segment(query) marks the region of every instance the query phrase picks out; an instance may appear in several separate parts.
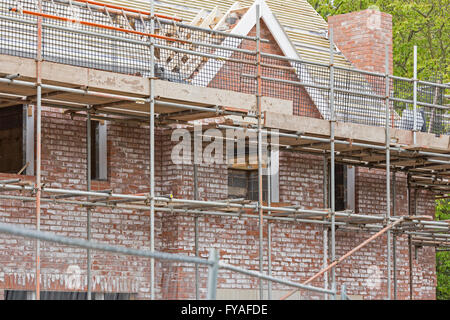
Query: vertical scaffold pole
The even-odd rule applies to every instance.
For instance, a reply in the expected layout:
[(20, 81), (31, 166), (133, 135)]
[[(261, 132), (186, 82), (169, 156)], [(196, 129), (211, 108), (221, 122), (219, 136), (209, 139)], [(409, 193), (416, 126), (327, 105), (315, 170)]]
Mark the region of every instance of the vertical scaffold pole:
[[(42, 86), (41, 88), (42, 81), (41, 74), (42, 52), (42, 17), (38, 17), (37, 22), (37, 50), (36, 71), (37, 87), (36, 120), (36, 229), (40, 232), (41, 214), (41, 133), (41, 124), (42, 102), (41, 100), (42, 96)], [(36, 276), (35, 299), (40, 301), (40, 276), (41, 272), (40, 253), (40, 241), (36, 239)], [(40, 13), (42, 13), (42, 0), (38, 0), (38, 8)]]
[(408, 249), (409, 267), (409, 286), (410, 296), (410, 300), (413, 300), (413, 270), (412, 251), (412, 240), (411, 235), (408, 235)]
[[(410, 300), (414, 299), (413, 298), (413, 276), (412, 255), (412, 243), (411, 235), (408, 235), (408, 249), (409, 271), (409, 282)], [(407, 178), (407, 196), (408, 210), (408, 214), (409, 216), (413, 215), (412, 209), (411, 196), (412, 198), (411, 191), (411, 175), (408, 171)]]
[(398, 292), (398, 288), (397, 269), (397, 236), (394, 232), (393, 237), (393, 272), (394, 292), (394, 300), (397, 300)]
[[(270, 145), (268, 149), (268, 154), (267, 159), (268, 157), (267, 174), (267, 203), (268, 207), (271, 207), (272, 189), (271, 191), (272, 181), (272, 171), (271, 154), (272, 156)], [(269, 221), (267, 226), (268, 230), (267, 233), (268, 240), (267, 238), (268, 252), (268, 275), (272, 277), (272, 241), (271, 237), (272, 229), (272, 225)], [(272, 283), (270, 280), (268, 283), (268, 300), (272, 300)], [(268, 215), (271, 216), (271, 211), (268, 211)]]
[[(390, 167), (390, 126), (389, 122), (390, 118), (390, 88), (389, 65), (389, 49), (387, 44), (385, 50), (385, 119), (385, 133), (386, 155), (386, 226), (390, 223), (391, 210)], [(391, 229), (387, 233), (387, 299), (391, 301)]]
[[(87, 182), (87, 190), (91, 191), (91, 176), (92, 171), (91, 154), (91, 138), (92, 134), (91, 119), (91, 115), (90, 108), (88, 108), (86, 125), (87, 127), (86, 143), (87, 153), (87, 174), (86, 178)], [(87, 299), (90, 300), (92, 299), (92, 295), (91, 290), (92, 292), (91, 269), (91, 253), (90, 249), (87, 249)], [(87, 205), (87, 240), (90, 241), (91, 239), (91, 207)], [(89, 196), (88, 199), (89, 202)]]
[(411, 175), (408, 171), (407, 176), (407, 211), (409, 216), (413, 215), (412, 214), (411, 205)]
[[(327, 156), (324, 156), (323, 163), (323, 201), (324, 209), (328, 209), (328, 160)], [(328, 265), (328, 243), (329, 239), (328, 234), (328, 226), (323, 226), (323, 264), (322, 268), (326, 268)], [(324, 275), (324, 288), (328, 290), (328, 271)], [(325, 300), (328, 300), (328, 294), (325, 294)]]
[(413, 86), (413, 118), (414, 116), (413, 123), (413, 144), (416, 145), (417, 141), (416, 133), (418, 129), (417, 126), (417, 80), (418, 82), (417, 75), (417, 46), (414, 46), (414, 61)]
[[(150, 113), (150, 249), (153, 253), (155, 249), (155, 237), (154, 233), (155, 213), (155, 164), (154, 166), (155, 158), (155, 113), (154, 109), (155, 105), (154, 96), (154, 67), (155, 63), (154, 54), (154, 39), (150, 37)], [(151, 300), (155, 300), (155, 261), (152, 257), (150, 261), (150, 290)], [(154, 0), (150, 0), (150, 33), (154, 34), (155, 25), (154, 16)]]
[[(195, 256), (199, 258), (199, 216), (195, 214), (194, 221), (194, 225), (195, 223), (194, 229), (195, 237), (194, 242), (195, 240), (194, 246), (195, 244)], [(195, 162), (193, 165), (194, 181), (194, 200), (198, 200), (198, 166)], [(200, 300), (199, 287), (199, 265), (195, 263), (195, 294), (196, 300)]]
[[(256, 6), (256, 45), (257, 73), (257, 85), (256, 100), (258, 119), (258, 144), (257, 142), (258, 150), (258, 202), (259, 224), (259, 271), (263, 274), (263, 211), (262, 207), (263, 203), (263, 195), (262, 162), (262, 124), (261, 118), (262, 114), (261, 105), (261, 96), (262, 92), (261, 81), (261, 50), (260, 39), (261, 35), (260, 24), (260, 6), (258, 3)], [(259, 278), (259, 290), (260, 298), (262, 301), (264, 292), (263, 285), (263, 280)]]
[[(336, 259), (335, 236), (335, 168), (335, 126), (336, 118), (335, 114), (334, 97), (334, 47), (333, 32), (333, 28), (330, 28), (329, 32), (330, 44), (330, 94), (329, 98), (330, 102), (330, 113), (331, 117), (330, 122), (331, 153), (330, 174), (330, 198), (331, 212), (330, 210), (331, 218), (331, 260), (333, 263)], [(336, 281), (335, 266), (331, 270), (331, 284), (333, 288), (336, 288)]]
[(214, 249), (210, 249), (209, 254), (209, 261), (212, 265), (209, 265), (208, 279), (207, 298), (209, 300), (216, 300), (217, 286), (218, 277), (219, 265), (219, 257), (218, 252)]
[[(397, 236), (394, 232), (393, 235), (393, 271), (394, 293), (394, 300), (397, 300), (398, 289), (397, 268)], [(393, 216), (396, 216), (396, 172), (394, 171), (393, 170), (392, 189), (393, 198), (392, 205), (392, 212)]]

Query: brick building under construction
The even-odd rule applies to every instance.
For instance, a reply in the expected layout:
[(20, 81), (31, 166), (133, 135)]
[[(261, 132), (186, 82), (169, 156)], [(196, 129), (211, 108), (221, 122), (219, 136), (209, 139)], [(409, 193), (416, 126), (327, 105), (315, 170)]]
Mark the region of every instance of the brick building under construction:
[[(393, 76), (392, 49), (392, 17), (373, 9), (332, 17), (326, 23), (305, 0), (269, 1), (168, 1), (8, 0), (0, 2), (0, 298), (9, 299), (348, 299), (434, 299), (436, 283), (435, 250), (450, 247), (449, 221), (434, 221), (436, 198), (448, 198), (450, 157), (449, 85)], [(232, 145), (232, 152), (223, 146), (226, 161), (210, 161), (204, 156), (209, 146), (218, 141)], [(173, 155), (182, 140), (190, 149), (176, 162)], [(239, 132), (246, 134), (246, 147), (240, 150), (235, 144)]]

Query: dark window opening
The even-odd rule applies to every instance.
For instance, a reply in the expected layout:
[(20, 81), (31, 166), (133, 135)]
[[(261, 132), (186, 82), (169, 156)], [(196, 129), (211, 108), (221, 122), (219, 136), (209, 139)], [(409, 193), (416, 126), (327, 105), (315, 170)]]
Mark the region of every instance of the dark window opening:
[(19, 173), (24, 166), (26, 162), (24, 148), (24, 126), (23, 105), (10, 107), (0, 108), (0, 172), (5, 173)]
[(91, 179), (94, 180), (98, 180), (99, 178), (99, 122), (97, 121), (91, 121)]
[(336, 164), (335, 167), (335, 210), (338, 211), (342, 211), (347, 209), (347, 190), (346, 171), (346, 166), (338, 164)]
[(245, 143), (244, 150), (244, 154), (239, 153), (240, 150), (239, 149), (236, 145), (234, 148), (234, 157), (245, 156), (249, 157), (247, 156), (251, 155), (252, 156), (257, 156), (257, 145), (254, 145), (250, 146), (250, 143), (248, 138), (246, 138)]
[[(249, 200), (258, 201), (258, 170), (240, 170), (228, 169), (228, 197), (232, 199), (241, 198)], [(267, 176), (263, 175), (263, 201), (267, 201)]]
[[(239, 142), (235, 142), (231, 145), (227, 144), (227, 148), (232, 147), (233, 149), (232, 153), (226, 154), (230, 157), (228, 160), (230, 165), (233, 166), (233, 169), (243, 169), (248, 170), (253, 169), (254, 171), (257, 167), (258, 157), (257, 143), (248, 137), (244, 137), (246, 138)], [(263, 150), (263, 164), (266, 155), (265, 150)]]
[[(335, 164), (335, 210), (338, 211), (350, 210), (356, 212), (356, 203), (355, 201), (356, 197), (355, 180), (356, 172), (354, 166), (350, 166), (339, 164)], [(331, 170), (329, 170), (329, 178), (328, 182), (329, 194), (328, 203), (331, 204), (330, 194), (331, 196), (331, 183), (330, 185), (331, 177)]]
[[(87, 292), (75, 292), (53, 291), (40, 291), (40, 300), (87, 300)], [(130, 293), (106, 293), (92, 292), (92, 300), (132, 300), (134, 297), (134, 295)], [(5, 290), (4, 297), (5, 300), (30, 300), (34, 299), (34, 291), (12, 290)]]

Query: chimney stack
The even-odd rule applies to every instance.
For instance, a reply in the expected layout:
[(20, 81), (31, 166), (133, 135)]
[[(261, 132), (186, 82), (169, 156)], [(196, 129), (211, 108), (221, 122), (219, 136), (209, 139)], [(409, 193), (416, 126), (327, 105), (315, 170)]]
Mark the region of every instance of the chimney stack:
[(349, 61), (358, 69), (375, 72), (385, 73), (385, 45), (388, 44), (390, 75), (393, 71), (392, 46), (392, 15), (373, 9), (368, 9), (362, 11), (328, 17), (328, 22), (329, 28), (333, 28), (334, 34), (334, 43)]

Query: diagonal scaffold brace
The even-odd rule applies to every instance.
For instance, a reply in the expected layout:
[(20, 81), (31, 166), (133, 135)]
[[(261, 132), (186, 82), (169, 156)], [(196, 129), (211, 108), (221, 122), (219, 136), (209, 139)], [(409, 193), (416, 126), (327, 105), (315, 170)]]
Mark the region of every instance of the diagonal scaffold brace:
[[(401, 217), (401, 218), (389, 224), (378, 232), (363, 242), (359, 245), (342, 256), (337, 260), (332, 263), (325, 268), (320, 271), (310, 278), (303, 283), (305, 285), (310, 283), (328, 271), (336, 266), (368, 244), (382, 235), (396, 226), (405, 221), (409, 217)], [(281, 298), (280, 300), (285, 300), (298, 291), (297, 289), (291, 291)]]

